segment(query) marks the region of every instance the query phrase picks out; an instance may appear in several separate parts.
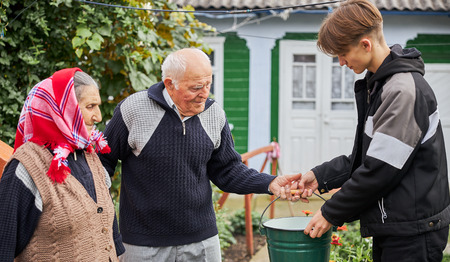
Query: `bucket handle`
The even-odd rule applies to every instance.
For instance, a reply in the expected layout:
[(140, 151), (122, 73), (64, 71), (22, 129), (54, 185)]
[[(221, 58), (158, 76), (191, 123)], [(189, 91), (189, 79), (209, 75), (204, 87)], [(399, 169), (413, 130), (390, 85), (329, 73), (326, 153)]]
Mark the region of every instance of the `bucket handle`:
[(280, 199), (280, 196), (279, 196), (276, 198), (267, 206), (266, 207), (262, 213), (259, 221), (259, 229), (261, 234), (264, 235), (266, 235), (263, 233), (262, 226), (262, 220), (264, 215), (266, 211), (273, 203), (279, 199)]
[[(273, 203), (279, 199), (280, 199), (280, 196), (279, 196), (272, 201), (270, 203), (264, 210), (261, 215), (259, 222), (259, 229), (261, 234), (264, 235), (266, 234), (263, 233), (262, 226), (262, 220), (264, 215), (266, 211)], [(318, 194), (314, 192), (312, 193), (321, 199), (326, 202), (326, 199), (321, 196)]]

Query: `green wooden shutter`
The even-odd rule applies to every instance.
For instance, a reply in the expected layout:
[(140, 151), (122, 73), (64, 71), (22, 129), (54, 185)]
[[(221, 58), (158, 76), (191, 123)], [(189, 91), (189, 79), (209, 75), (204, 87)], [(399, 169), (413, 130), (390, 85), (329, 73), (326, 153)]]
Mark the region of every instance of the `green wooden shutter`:
[(450, 35), (424, 34), (418, 34), (418, 36), (411, 40), (407, 41), (407, 48), (411, 47), (415, 47), (422, 53), (422, 57), (425, 63), (450, 63)]
[(248, 134), (249, 98), (249, 50), (244, 39), (239, 38), (236, 33), (229, 33), (224, 35), (226, 39), (224, 43), (224, 107), (229, 123), (234, 125), (232, 132), (234, 138), (236, 151), (241, 154), (248, 151)]

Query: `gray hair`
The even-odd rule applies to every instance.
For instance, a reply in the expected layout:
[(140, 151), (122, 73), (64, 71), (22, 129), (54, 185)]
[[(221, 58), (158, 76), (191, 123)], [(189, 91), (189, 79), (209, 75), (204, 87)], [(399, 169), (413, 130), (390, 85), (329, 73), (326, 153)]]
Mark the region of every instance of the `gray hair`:
[(204, 52), (199, 49), (195, 48), (185, 48), (168, 55), (164, 61), (161, 67), (162, 73), (162, 78), (163, 82), (166, 78), (170, 77), (175, 86), (178, 90), (177, 83), (183, 76), (186, 71), (186, 65), (187, 63), (186, 58), (183, 54), (182, 50), (191, 50), (196, 53), (210, 63), (211, 63), (210, 58)]
[(89, 86), (91, 85), (97, 87), (98, 90), (99, 88), (99, 87), (97, 83), (91, 76), (86, 73), (82, 71), (76, 71), (74, 75), (74, 88), (77, 100), (78, 101), (79, 101), (83, 92), (84, 88), (84, 86)]

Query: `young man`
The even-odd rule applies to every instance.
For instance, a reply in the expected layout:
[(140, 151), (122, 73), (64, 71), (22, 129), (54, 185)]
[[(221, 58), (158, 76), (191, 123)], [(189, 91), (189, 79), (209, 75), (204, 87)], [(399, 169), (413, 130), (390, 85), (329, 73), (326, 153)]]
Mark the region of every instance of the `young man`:
[(312, 237), (319, 237), (332, 226), (359, 219), (361, 224), (361, 233), (363, 237), (373, 236), (373, 261), (441, 261), (443, 251), (447, 242), (450, 217), (450, 201), (445, 148), (443, 135), (436, 98), (431, 88), (424, 79), (424, 64), (419, 51), (413, 48), (404, 50), (399, 44), (388, 48), (383, 35), (383, 19), (378, 9), (369, 0), (349, 0), (344, 2), (325, 19), (320, 29), (317, 45), (325, 53), (339, 58), (341, 67), (345, 65), (358, 74), (368, 70), (365, 78), (355, 83), (355, 95), (358, 112), (358, 124), (353, 151), (350, 156), (339, 156), (314, 168), (303, 176), (298, 187), (303, 190), (302, 197), (309, 197), (316, 188), (323, 194), (334, 188), (340, 188), (312, 219), (304, 232)]
[[(100, 157), (109, 174), (113, 174), (118, 160), (122, 159), (122, 173), (120, 207), (120, 227), (126, 251), (121, 257), (121, 261), (162, 261), (166, 262), (185, 261), (198, 261), (221, 262), (221, 254), (212, 199), (211, 181), (224, 191), (242, 194), (253, 193), (272, 193), (283, 198), (291, 199), (289, 187), (286, 192), (284, 186), (291, 185), (291, 181), (299, 179), (301, 175), (289, 175), (276, 177), (266, 174), (261, 174), (243, 164), (240, 156), (234, 149), (234, 145), (224, 110), (213, 100), (208, 98), (212, 79), (212, 70), (210, 60), (201, 50), (189, 48), (174, 52), (167, 57), (162, 66), (162, 82), (156, 84), (147, 90), (133, 94), (119, 104), (105, 130), (105, 135), (110, 143), (111, 153)], [(300, 196), (294, 196), (294, 200), (298, 200)]]

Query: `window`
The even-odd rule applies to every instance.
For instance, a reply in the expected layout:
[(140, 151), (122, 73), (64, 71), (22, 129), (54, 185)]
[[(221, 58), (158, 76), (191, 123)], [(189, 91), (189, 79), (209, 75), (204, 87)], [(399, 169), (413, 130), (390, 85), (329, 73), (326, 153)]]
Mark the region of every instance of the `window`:
[(314, 110), (316, 107), (316, 74), (317, 70), (316, 59), (316, 55), (305, 55), (293, 54), (293, 72), (292, 105), (292, 109), (309, 109)]
[(355, 107), (354, 102), (354, 94), (353, 87), (355, 80), (355, 75), (352, 70), (345, 66), (340, 66), (339, 61), (337, 57), (333, 58), (332, 71), (331, 109), (332, 110), (354, 110)]

